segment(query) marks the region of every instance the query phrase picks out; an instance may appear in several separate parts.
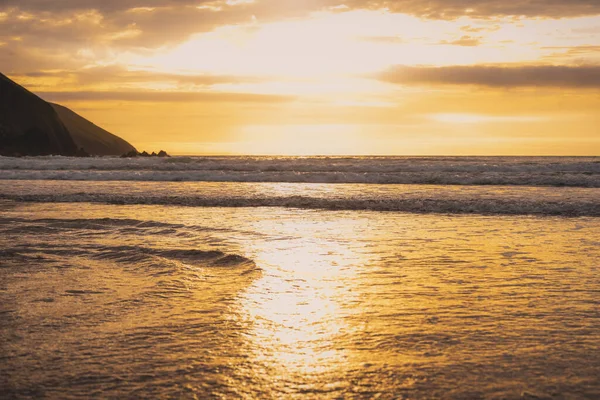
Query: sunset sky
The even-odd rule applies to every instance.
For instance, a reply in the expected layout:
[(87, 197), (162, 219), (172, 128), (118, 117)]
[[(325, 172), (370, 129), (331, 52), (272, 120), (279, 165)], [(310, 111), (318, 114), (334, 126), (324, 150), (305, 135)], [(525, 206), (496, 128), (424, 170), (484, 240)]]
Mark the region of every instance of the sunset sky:
[(0, 71), (47, 100), (64, 104), (97, 124), (133, 143), (139, 150), (165, 150), (174, 154), (353, 154), (452, 155), (600, 155), (600, 0), (400, 0), (394, 1), (344, 0), (0, 0)]

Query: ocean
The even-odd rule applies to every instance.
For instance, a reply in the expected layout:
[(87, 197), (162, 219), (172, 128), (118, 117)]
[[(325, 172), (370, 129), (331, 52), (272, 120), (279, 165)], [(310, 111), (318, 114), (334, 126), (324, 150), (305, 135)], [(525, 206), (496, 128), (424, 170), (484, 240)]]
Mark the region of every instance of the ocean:
[(163, 398), (268, 399), (272, 398), (489, 399), (600, 399), (600, 157), (217, 157), (125, 158), (0, 157), (0, 398)]

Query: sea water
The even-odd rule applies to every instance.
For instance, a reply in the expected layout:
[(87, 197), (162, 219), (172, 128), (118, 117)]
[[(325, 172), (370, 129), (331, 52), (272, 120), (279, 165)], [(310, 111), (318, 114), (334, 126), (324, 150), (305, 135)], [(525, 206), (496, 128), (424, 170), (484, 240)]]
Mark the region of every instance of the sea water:
[(186, 157), (135, 159), (105, 158), (0, 158), (0, 398), (338, 398), (561, 399), (600, 398), (600, 158), (397, 158)]

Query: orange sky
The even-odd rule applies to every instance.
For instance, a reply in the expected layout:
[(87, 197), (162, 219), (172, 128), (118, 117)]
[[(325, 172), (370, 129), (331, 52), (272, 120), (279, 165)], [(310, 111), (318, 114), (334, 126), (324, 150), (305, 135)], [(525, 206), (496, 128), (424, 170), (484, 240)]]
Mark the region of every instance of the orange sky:
[(189, 0), (66, 0), (51, 2), (39, 0), (5, 0), (0, 7), (0, 71), (44, 98), (67, 106), (106, 129), (132, 142), (138, 149), (165, 150), (174, 154), (445, 154), (600, 155), (600, 4), (595, 0), (560, 1), (556, 0), (443, 0), (351, 1), (311, 0), (288, 1), (262, 0), (193, 1)]

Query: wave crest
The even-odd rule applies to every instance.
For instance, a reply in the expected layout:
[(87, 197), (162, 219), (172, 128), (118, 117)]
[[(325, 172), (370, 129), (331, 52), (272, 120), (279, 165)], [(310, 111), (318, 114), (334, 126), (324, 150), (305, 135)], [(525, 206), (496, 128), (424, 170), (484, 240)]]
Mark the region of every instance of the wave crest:
[(119, 158), (92, 158), (86, 159), (62, 157), (18, 158), (0, 157), (0, 169), (4, 180), (54, 180), (194, 182), (201, 181), (224, 182), (283, 182), (308, 183), (422, 184), (467, 185), (509, 185), (585, 187), (600, 188), (600, 163), (597, 157), (393, 157), (200, 157), (146, 158), (123, 159)]

